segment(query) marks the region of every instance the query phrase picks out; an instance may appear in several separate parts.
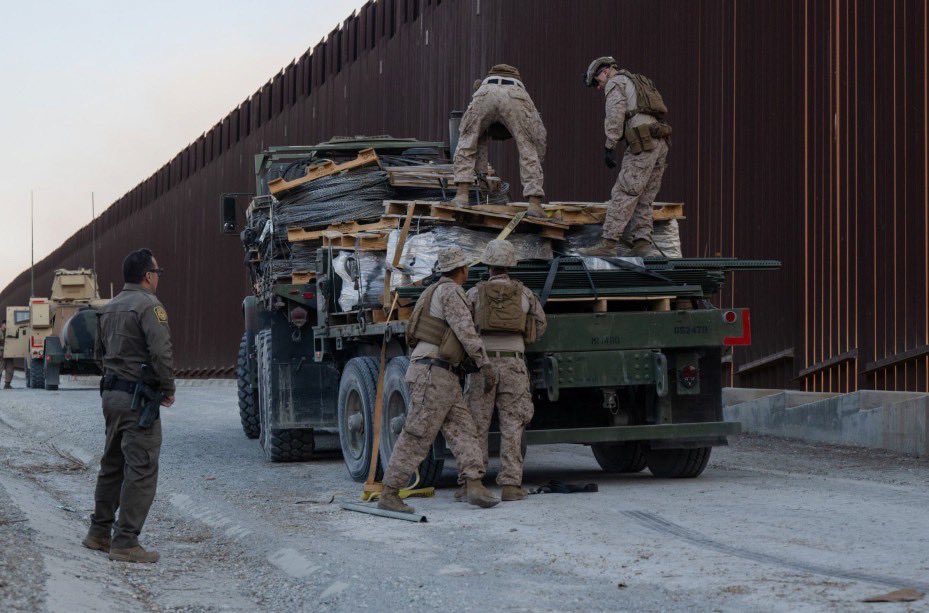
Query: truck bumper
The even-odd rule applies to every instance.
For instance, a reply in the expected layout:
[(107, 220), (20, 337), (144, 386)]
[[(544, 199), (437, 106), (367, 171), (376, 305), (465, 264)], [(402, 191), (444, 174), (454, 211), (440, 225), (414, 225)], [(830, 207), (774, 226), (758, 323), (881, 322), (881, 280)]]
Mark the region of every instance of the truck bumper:
[(679, 439), (705, 439), (710, 440), (741, 433), (741, 424), (737, 422), (703, 422), (701, 423), (689, 423), (580, 428), (540, 430), (527, 430), (525, 434), (526, 441), (528, 445), (566, 443), (584, 444), (633, 441)]

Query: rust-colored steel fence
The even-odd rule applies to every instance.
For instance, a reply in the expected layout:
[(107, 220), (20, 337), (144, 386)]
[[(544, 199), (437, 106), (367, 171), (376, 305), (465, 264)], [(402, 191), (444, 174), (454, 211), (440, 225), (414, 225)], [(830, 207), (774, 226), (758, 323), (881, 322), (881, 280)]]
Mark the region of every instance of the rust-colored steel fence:
[[(160, 292), (170, 314), (179, 368), (189, 375), (230, 374), (241, 329), (240, 301), (248, 290), (238, 241), (219, 233), (218, 199), (221, 192), (253, 190), (252, 155), (269, 145), (312, 143), (341, 134), (383, 134), (445, 140), (449, 111), (466, 107), (473, 80), (498, 61), (518, 65), (550, 134), (544, 182), (550, 200), (606, 200), (616, 174), (602, 165), (602, 94), (583, 87), (579, 76), (593, 57), (612, 52), (625, 67), (651, 75), (667, 99), (674, 131), (671, 156), (661, 199), (686, 201), (687, 220), (681, 223), (686, 255), (779, 258), (784, 265), (782, 272), (737, 274), (720, 297), (721, 304), (753, 308), (754, 345), (734, 353), (733, 384), (843, 391), (860, 388), (926, 390), (929, 379), (929, 175), (927, 99), (927, 0), (795, 0), (776, 2), (645, 0), (572, 2), (532, 0), (377, 0), (364, 6), (156, 172), (96, 219), (100, 286), (119, 285), (121, 259), (130, 249), (149, 245), (167, 270)], [(79, 231), (36, 266), (36, 288), (48, 287), (55, 268), (90, 264), (90, 226)], [(493, 145), (494, 165), (515, 183), (518, 173), (514, 146)], [(22, 304), (29, 296), (28, 270), (0, 293), (2, 305)]]

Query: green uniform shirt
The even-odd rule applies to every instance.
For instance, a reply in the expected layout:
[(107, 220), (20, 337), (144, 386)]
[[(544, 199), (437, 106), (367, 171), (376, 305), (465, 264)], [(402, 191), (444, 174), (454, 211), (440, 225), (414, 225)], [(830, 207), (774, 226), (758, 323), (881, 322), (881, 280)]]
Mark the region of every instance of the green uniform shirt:
[(141, 364), (148, 364), (150, 368), (147, 384), (158, 386), (163, 393), (169, 396), (174, 396), (173, 357), (167, 313), (164, 307), (154, 294), (137, 284), (126, 283), (122, 291), (98, 312), (98, 322), (96, 356), (101, 360), (104, 372), (111, 372), (121, 379), (129, 381), (141, 380)]

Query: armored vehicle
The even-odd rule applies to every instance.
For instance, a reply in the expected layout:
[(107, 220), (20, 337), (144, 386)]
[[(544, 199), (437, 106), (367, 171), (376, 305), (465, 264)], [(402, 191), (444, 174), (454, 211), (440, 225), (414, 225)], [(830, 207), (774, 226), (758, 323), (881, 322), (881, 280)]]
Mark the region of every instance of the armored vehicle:
[(88, 269), (69, 270), (57, 269), (53, 280), (50, 298), (34, 298), (30, 299), (29, 354), (26, 366), (27, 386), (52, 390), (58, 389), (60, 374), (100, 374), (93, 358), (96, 329), (96, 309), (109, 301), (100, 298), (95, 272)]
[[(364, 233), (320, 235), (287, 224), (289, 203), (269, 195), (269, 182), (297, 179), (323, 159), (336, 165), (355, 158), (360, 151), (373, 148), (389, 178), (400, 176), (389, 164), (421, 165), (420, 176), (440, 176), (432, 188), (413, 195), (391, 192), (378, 215), (388, 228), (406, 224), (423, 200), (448, 201), (439, 168), (447, 165), (448, 153), (441, 144), (392, 139), (337, 140), (312, 147), (273, 147), (256, 157), (256, 193), (248, 207), (243, 241), (254, 293), (243, 301), (244, 327), (237, 364), (240, 417), (247, 437), (258, 438), (270, 461), (310, 460), (318, 436), (337, 436), (350, 477), (364, 481), (374, 453), (385, 467), (403, 425), (410, 397), (403, 377), (410, 362), (404, 332), (412, 303), (435, 276), (393, 287), (390, 278), (407, 274), (395, 257), (378, 276), (366, 262), (366, 248), (378, 248), (377, 241)], [(596, 461), (607, 472), (638, 472), (647, 467), (656, 477), (696, 477), (704, 470), (713, 446), (726, 444), (726, 436), (740, 432), (740, 424), (722, 421), (723, 353), (730, 347), (751, 342), (750, 312), (744, 308), (718, 308), (711, 303), (729, 271), (778, 268), (779, 262), (726, 259), (598, 259), (565, 256), (523, 260), (510, 274), (543, 298), (549, 323), (547, 333), (525, 351), (531, 372), (535, 415), (525, 433), (525, 444), (573, 443), (591, 446)], [(450, 455), (440, 435), (420, 469), (420, 484), (434, 483)], [(373, 435), (378, 383), (383, 368), (380, 448), (374, 450)], [(223, 202), (223, 230), (230, 233), (236, 227), (234, 202), (227, 196)], [(417, 217), (412, 227), (436, 222), (436, 212), (448, 212), (440, 205)], [(400, 239), (395, 228), (386, 240), (387, 262)], [(474, 265), (466, 289), (486, 275), (484, 266)], [(499, 446), (499, 433), (491, 433), (491, 450)], [(479, 194), (482, 203), (490, 199), (489, 188)], [(392, 187), (412, 184), (392, 180)]]

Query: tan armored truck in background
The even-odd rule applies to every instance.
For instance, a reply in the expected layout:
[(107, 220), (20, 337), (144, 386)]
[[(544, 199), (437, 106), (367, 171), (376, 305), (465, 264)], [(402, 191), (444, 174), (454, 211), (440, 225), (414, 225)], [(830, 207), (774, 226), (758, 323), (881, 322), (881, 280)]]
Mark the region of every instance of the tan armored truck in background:
[(93, 270), (81, 268), (77, 270), (57, 269), (53, 280), (50, 298), (31, 298), (29, 308), (29, 322), (26, 335), (28, 342), (28, 355), (26, 359), (26, 379), (28, 387), (54, 390), (58, 388), (59, 376), (62, 372), (74, 374), (94, 374), (99, 371), (93, 360), (93, 354), (96, 331), (97, 308), (106, 304), (108, 300), (100, 298), (96, 275)]
[[(25, 360), (28, 350), (28, 329), (30, 317), (30, 310), (28, 306), (11, 306), (6, 308), (6, 319), (7, 325), (5, 335), (3, 351), (3, 359)], [(20, 363), (25, 371), (25, 361)]]

